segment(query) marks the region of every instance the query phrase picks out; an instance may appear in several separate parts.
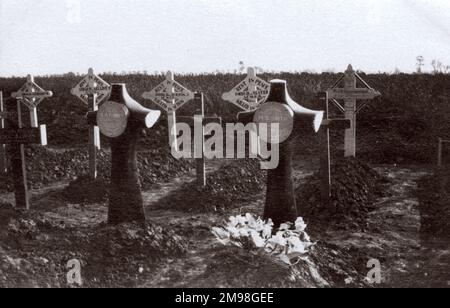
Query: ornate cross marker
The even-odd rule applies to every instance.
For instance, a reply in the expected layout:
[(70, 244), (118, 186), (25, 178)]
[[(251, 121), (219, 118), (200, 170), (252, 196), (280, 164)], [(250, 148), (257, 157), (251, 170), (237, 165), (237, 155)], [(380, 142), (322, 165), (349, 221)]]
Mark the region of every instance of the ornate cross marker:
[[(291, 99), (288, 93), (286, 81), (280, 80), (273, 80), (270, 84), (269, 96), (256, 112), (252, 112), (242, 113), (238, 115), (238, 120), (246, 124), (252, 121), (257, 124), (278, 124), (280, 131), (279, 140), (265, 140), (274, 143), (279, 143), (280, 158), (278, 168), (269, 170), (268, 175), (266, 201), (264, 219), (272, 219), (276, 226), (286, 222), (294, 222), (298, 217), (297, 206), (294, 193), (294, 186), (292, 176), (292, 144), (295, 136), (302, 136), (319, 131), (323, 118), (323, 112), (310, 110), (302, 107)], [(293, 132), (292, 136), (289, 132)]]
[[(3, 113), (2, 117), (6, 117), (9, 124), (9, 129), (2, 128), (0, 132), (0, 144), (8, 144), (10, 149), (11, 165), (12, 176), (14, 177), (14, 187), (15, 191), (16, 207), (30, 209), (28, 186), (26, 173), (25, 152), (24, 144), (40, 144), (45, 147), (47, 143), (46, 126), (42, 124), (39, 128), (37, 117), (37, 106), (44, 98), (53, 96), (50, 91), (45, 91), (35, 83), (32, 77), (28, 75), (27, 82), (19, 91), (11, 95), (18, 100), (17, 104), (18, 124), (10, 120), (11, 115), (7, 113)], [(23, 128), (21, 108), (21, 103), (25, 104), (29, 107), (31, 116), (31, 128)]]
[(166, 76), (166, 80), (164, 81), (151, 91), (143, 93), (142, 97), (151, 101), (167, 112), (169, 132), (169, 140), (171, 148), (178, 150), (176, 119), (176, 111), (186, 104), (189, 101), (194, 99), (194, 93), (190, 91), (174, 80), (174, 76), (172, 72), (169, 71)]
[(248, 68), (248, 72), (246, 78), (242, 82), (229, 92), (222, 95), (223, 100), (228, 101), (234, 104), (240, 108), (245, 111), (251, 111), (256, 110), (263, 101), (265, 101), (269, 93), (270, 84), (260, 78), (256, 76), (256, 70), (253, 68)]
[(108, 223), (114, 225), (129, 222), (145, 222), (145, 216), (139, 178), (139, 171), (137, 165), (137, 143), (140, 133), (143, 128), (152, 128), (160, 118), (161, 112), (145, 108), (129, 96), (125, 84), (112, 84), (110, 96), (105, 103), (101, 105), (98, 111), (88, 113), (88, 121), (90, 125), (98, 125), (102, 134), (111, 138), (112, 161), (111, 166), (111, 181), (109, 201)]
[[(27, 81), (18, 91), (13, 93), (12, 97), (17, 99), (21, 103), (22, 103), (28, 107), (30, 111), (31, 127), (37, 128), (39, 126), (38, 121), (37, 110), (37, 106), (46, 98), (52, 97), (53, 93), (50, 91), (45, 91), (38, 85), (34, 81), (34, 77), (30, 75), (27, 76)], [(22, 124), (20, 119), (19, 126)]]
[[(110, 94), (110, 85), (98, 76), (94, 74), (94, 70), (90, 68), (86, 77), (72, 89), (71, 93), (85, 103), (89, 107), (88, 111), (91, 112), (97, 111), (99, 104)], [(100, 132), (98, 126), (90, 126), (89, 131), (89, 158), (90, 174), (91, 178), (97, 178), (97, 151), (101, 149), (100, 136)]]
[[(350, 64), (344, 75), (336, 83), (332, 88), (327, 91), (329, 99), (345, 114), (345, 118), (351, 121), (351, 127), (345, 131), (345, 157), (356, 157), (356, 117), (359, 111), (367, 105), (366, 103), (358, 107), (357, 104), (357, 100), (372, 100), (382, 94), (372, 88), (354, 71), (352, 66)], [(357, 88), (357, 79), (364, 84), (365, 88)], [(338, 88), (340, 81), (344, 81), (344, 88)], [(343, 100), (346, 107), (342, 107), (337, 100)]]
[(321, 106), (325, 106), (326, 114), (324, 121), (322, 123), (322, 128), (319, 134), (320, 142), (321, 146), (320, 147), (321, 156), (320, 157), (320, 167), (322, 183), (321, 195), (322, 201), (324, 205), (329, 204), (330, 198), (332, 193), (331, 188), (332, 183), (331, 166), (330, 132), (330, 130), (339, 129), (343, 130), (351, 128), (351, 121), (347, 119), (329, 119), (329, 103), (328, 96), (327, 92), (323, 92), (318, 94), (318, 99), (320, 100)]
[[(237, 106), (245, 112), (255, 111), (260, 105), (260, 104), (266, 100), (269, 94), (270, 84), (258, 77), (257, 77), (255, 68), (250, 67), (248, 69), (246, 78), (239, 84), (229, 92), (223, 94), (222, 99), (226, 101), (230, 102)], [(252, 154), (256, 156), (259, 154), (259, 150), (261, 146), (260, 140), (258, 140), (257, 149), (250, 147)]]

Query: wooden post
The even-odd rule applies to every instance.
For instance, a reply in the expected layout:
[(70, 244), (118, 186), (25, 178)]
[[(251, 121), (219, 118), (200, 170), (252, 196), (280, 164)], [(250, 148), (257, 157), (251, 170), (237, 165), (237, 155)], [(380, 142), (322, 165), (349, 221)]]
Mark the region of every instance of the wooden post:
[[(344, 98), (345, 106), (345, 118), (351, 121), (351, 127), (345, 131), (345, 140), (344, 144), (345, 152), (345, 157), (356, 157), (356, 112), (357, 102), (355, 98)], [(348, 69), (345, 73), (344, 84), (344, 89), (349, 92), (356, 90), (356, 77), (352, 67), (350, 65)]]
[[(327, 128), (319, 131), (320, 153), (320, 166), (321, 178), (322, 184), (321, 197), (323, 204), (328, 204), (332, 193), (331, 190), (331, 160), (330, 137), (330, 130)], [(321, 106), (325, 106), (326, 113), (325, 116), (325, 120), (329, 120), (329, 108), (328, 93), (324, 92), (319, 94), (319, 98)]]
[(442, 138), (439, 138), (438, 149), (438, 165), (439, 167), (442, 166), (442, 145), (443, 141)]
[[(0, 173), (7, 173), (8, 169), (7, 157), (6, 156), (6, 145), (2, 144), (0, 146)], [(3, 97), (3, 93), (4, 92), (0, 91), (0, 111), (2, 114), (5, 110), (4, 108)], [(0, 120), (0, 127), (1, 129), (5, 129), (5, 120), (1, 115)]]
[(34, 107), (30, 108), (30, 124), (32, 128), (37, 128), (39, 127), (37, 111), (37, 107)]
[[(194, 98), (196, 106), (200, 106), (201, 111), (200, 112), (201, 118), (200, 123), (194, 123), (194, 127), (201, 130), (201, 144), (194, 143), (194, 156), (196, 159), (196, 164), (197, 182), (198, 186), (202, 187), (207, 185), (206, 177), (206, 173), (205, 152), (204, 154), (205, 148), (205, 141), (204, 126), (203, 120), (205, 116), (204, 96), (203, 93), (196, 93)], [(196, 117), (194, 117), (194, 121), (198, 121)]]
[[(89, 128), (89, 173), (91, 178), (96, 179), (98, 175), (97, 168), (97, 152), (101, 149), (100, 138), (100, 134), (99, 127), (94, 125), (90, 125)], [(98, 111), (98, 106), (96, 102), (96, 94), (89, 94), (88, 96), (89, 112), (94, 112)]]
[[(14, 185), (16, 206), (17, 208), (30, 209), (29, 197), (29, 193), (28, 189), (26, 164), (25, 155), (25, 148), (24, 144), (12, 144), (11, 147), (11, 164), (12, 172), (14, 179)], [(21, 101), (18, 99), (17, 103), (18, 123), (17, 128), (23, 128), (23, 124), (21, 106)], [(16, 128), (13, 124), (12, 128)]]

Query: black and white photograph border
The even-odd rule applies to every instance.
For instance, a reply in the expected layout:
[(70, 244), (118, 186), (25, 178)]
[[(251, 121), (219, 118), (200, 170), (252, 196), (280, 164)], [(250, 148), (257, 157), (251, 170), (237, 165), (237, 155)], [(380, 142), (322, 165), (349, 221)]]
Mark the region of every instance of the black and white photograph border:
[[(209, 306), (213, 303), (278, 303), (277, 290), (301, 288), (450, 288), (450, 2), (443, 0), (300, 0), (168, 0), (64, 0), (0, 0), (0, 288), (139, 288), (179, 290), (165, 300)], [(212, 288), (236, 291), (196, 292)]]

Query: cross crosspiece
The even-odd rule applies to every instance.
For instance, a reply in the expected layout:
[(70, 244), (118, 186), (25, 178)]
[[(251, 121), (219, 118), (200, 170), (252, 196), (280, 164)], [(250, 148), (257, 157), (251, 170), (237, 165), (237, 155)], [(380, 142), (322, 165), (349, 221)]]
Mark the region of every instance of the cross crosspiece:
[[(88, 106), (88, 112), (94, 112), (98, 110), (99, 104), (107, 98), (110, 92), (111, 87), (108, 83), (98, 76), (94, 74), (94, 70), (90, 68), (87, 75), (71, 90), (71, 94), (79, 98), (82, 102)], [(100, 132), (98, 126), (94, 126), (90, 125), (89, 130), (89, 169), (91, 178), (97, 178), (97, 152), (101, 149)]]
[[(369, 101), (381, 96), (381, 93), (372, 88), (356, 73), (350, 64), (344, 75), (336, 83), (332, 88), (327, 91), (329, 99), (345, 114), (345, 118), (351, 121), (351, 127), (345, 131), (345, 157), (356, 157), (356, 115), (367, 105)], [(358, 79), (366, 88), (357, 88), (357, 83)], [(367, 102), (357, 107), (357, 100), (364, 100)], [(344, 81), (344, 88), (338, 88), (340, 81)], [(344, 100), (344, 108), (337, 100)]]
[(318, 100), (320, 101), (321, 105), (325, 107), (325, 118), (321, 125), (321, 129), (319, 133), (320, 147), (320, 162), (321, 182), (322, 180), (321, 189), (321, 198), (324, 205), (329, 204), (332, 193), (331, 189), (332, 185), (331, 162), (330, 132), (330, 130), (345, 130), (351, 128), (351, 121), (347, 119), (329, 119), (329, 101), (327, 92), (318, 93)]
[[(245, 79), (241, 82), (229, 92), (223, 94), (222, 97), (223, 100), (230, 102), (238, 107), (245, 112), (249, 112), (257, 110), (261, 103), (265, 101), (268, 97), (270, 88), (270, 84), (257, 76), (256, 73), (256, 68), (249, 67), (247, 71), (247, 75)], [(260, 141), (258, 140), (257, 148), (250, 147), (251, 152), (252, 155), (256, 156), (260, 153), (260, 149), (261, 145)]]
[(179, 150), (177, 138), (176, 115), (176, 111), (185, 105), (185, 104), (194, 99), (194, 94), (179, 83), (174, 80), (174, 74), (169, 71), (166, 75), (166, 79), (154, 89), (148, 92), (143, 93), (142, 97), (151, 101), (162, 109), (167, 113), (169, 133), (169, 141), (171, 149), (175, 151)]
[[(33, 76), (29, 75), (28, 74), (26, 83), (16, 92), (12, 93), (12, 97), (18, 100), (18, 103), (21, 103), (27, 106), (30, 112), (31, 127), (37, 128), (39, 126), (38, 122), (37, 109), (38, 105), (46, 98), (52, 97), (54, 93), (45, 90), (35, 83)], [(19, 126), (22, 126), (21, 119), (19, 119)]]
[(218, 117), (205, 116), (205, 108), (204, 97), (203, 93), (197, 92), (194, 96), (194, 104), (200, 108), (193, 117), (181, 116), (177, 118), (178, 123), (182, 122), (187, 124), (194, 128), (194, 134), (200, 134), (200, 136), (193, 136), (197, 138), (200, 137), (201, 142), (194, 142), (194, 157), (196, 161), (197, 184), (200, 186), (207, 186), (206, 170), (205, 147), (206, 137), (204, 127), (209, 124), (213, 123), (222, 124), (222, 119)]
[(273, 168), (269, 168), (268, 173), (266, 199), (264, 214), (264, 219), (271, 219), (277, 227), (282, 223), (293, 222), (298, 218), (298, 211), (294, 191), (294, 185), (292, 175), (292, 147), (296, 136), (303, 136), (318, 132), (323, 120), (323, 112), (306, 109), (291, 99), (287, 89), (287, 85), (286, 81), (280, 80), (272, 80), (270, 84), (270, 90), (266, 102), (262, 103), (256, 112), (247, 112), (239, 114), (238, 119), (240, 123), (247, 124), (253, 122), (258, 126), (265, 125), (275, 125), (279, 127), (279, 134), (276, 139), (266, 136), (266, 138), (260, 134), (260, 138), (264, 141), (270, 143), (274, 146), (279, 148), (279, 164)]
[(145, 108), (128, 94), (125, 84), (112, 84), (109, 98), (100, 106), (98, 111), (88, 113), (88, 123), (91, 125), (98, 125), (102, 134), (111, 139), (111, 151), (112, 155), (111, 168), (111, 181), (109, 199), (108, 224), (115, 225), (130, 222), (143, 222), (146, 220), (144, 211), (142, 194), (137, 161), (137, 144), (141, 132), (143, 128), (152, 128), (157, 122), (161, 115), (161, 111), (153, 110)]

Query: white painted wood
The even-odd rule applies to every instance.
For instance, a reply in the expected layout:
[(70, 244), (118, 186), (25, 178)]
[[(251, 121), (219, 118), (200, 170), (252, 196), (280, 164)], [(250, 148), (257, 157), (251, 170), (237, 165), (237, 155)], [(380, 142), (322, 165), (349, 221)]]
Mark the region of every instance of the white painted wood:
[(27, 106), (30, 110), (37, 107), (45, 98), (53, 97), (53, 93), (50, 91), (46, 91), (34, 82), (34, 77), (28, 74), (26, 83), (16, 92), (12, 93), (12, 97), (18, 99), (22, 103)]
[[(6, 154), (6, 145), (2, 144), (0, 146), (0, 172), (7, 173), (8, 165)], [(3, 97), (3, 93), (4, 92), (0, 91), (0, 113), (2, 113), (6, 110), (4, 110)], [(5, 119), (2, 117), (0, 117), (0, 127), (1, 129), (5, 129)]]
[(265, 101), (269, 95), (270, 85), (269, 83), (256, 76), (256, 70), (253, 68), (249, 68), (245, 79), (229, 92), (223, 94), (222, 96), (223, 100), (230, 102), (245, 111), (252, 111), (257, 109), (261, 103)]
[(87, 75), (71, 90), (71, 94), (79, 98), (80, 100), (91, 108), (90, 104), (89, 95), (96, 95), (96, 99), (95, 102), (97, 106), (106, 99), (109, 95), (111, 90), (111, 86), (105, 81), (94, 73), (94, 69), (90, 68)]
[[(351, 121), (351, 128), (345, 131), (345, 139), (344, 143), (345, 153), (345, 157), (356, 157), (356, 140), (357, 114), (360, 109), (357, 108), (357, 100), (372, 100), (381, 95), (379, 92), (369, 87), (367, 83), (356, 73), (351, 65), (349, 65), (344, 75), (335, 86), (327, 91), (329, 99), (335, 103), (345, 114), (345, 118)], [(357, 88), (357, 79), (361, 80), (367, 88)], [(344, 82), (344, 88), (338, 88), (338, 83), (343, 80)], [(344, 100), (344, 106), (342, 107), (336, 100)]]

